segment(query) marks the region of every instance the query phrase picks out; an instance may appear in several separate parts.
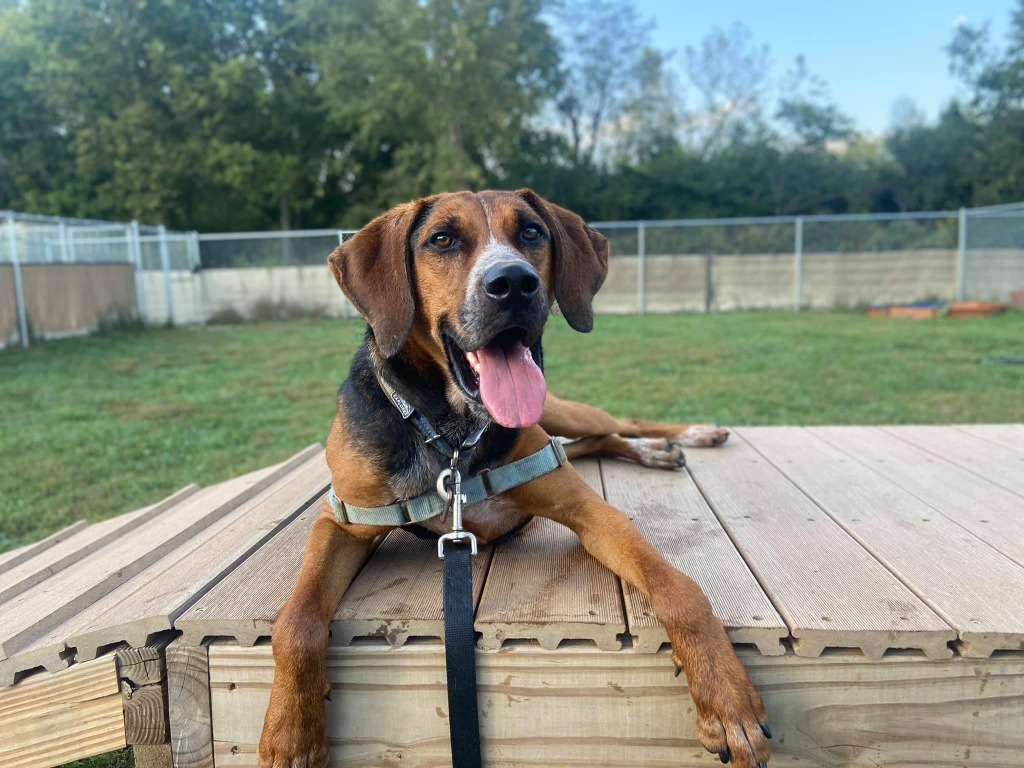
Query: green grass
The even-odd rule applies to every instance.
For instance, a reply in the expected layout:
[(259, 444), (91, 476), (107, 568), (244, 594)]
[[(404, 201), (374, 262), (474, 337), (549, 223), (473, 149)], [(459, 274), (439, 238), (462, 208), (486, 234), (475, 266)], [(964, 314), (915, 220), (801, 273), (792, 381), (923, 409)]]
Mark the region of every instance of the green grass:
[[(0, 352), (0, 456), (0, 550), (26, 543), (82, 517), (95, 521), (151, 503), (190, 482), (213, 483), (280, 460), (325, 435), (333, 413), (335, 392), (362, 337), (361, 323), (326, 320), (116, 333)], [(870, 318), (852, 313), (811, 314), (742, 313), (702, 316), (599, 317), (595, 334), (577, 335), (556, 318), (545, 337), (548, 380), (554, 392), (619, 413), (669, 421), (716, 421), (725, 425), (986, 422), (1024, 421), (1024, 367), (982, 364), (983, 358), (1024, 357), (1024, 312), (983, 320), (917, 322)], [(71, 764), (79, 768), (128, 768), (132, 762), (130, 749)]]
[[(80, 518), (98, 520), (148, 504), (191, 482), (210, 484), (280, 460), (310, 443), (323, 440), (333, 414), (335, 393), (363, 333), (359, 322), (322, 320), (115, 333), (0, 352), (0, 456), (0, 551), (32, 541)], [(671, 421), (715, 421), (724, 425), (985, 422), (1024, 421), (1024, 367), (979, 363), (984, 357), (1024, 357), (1024, 312), (985, 320), (910, 321), (870, 318), (854, 313), (739, 313), (704, 316), (599, 317), (594, 334), (577, 335), (556, 317), (544, 339), (549, 384), (559, 395), (588, 402), (615, 413)]]

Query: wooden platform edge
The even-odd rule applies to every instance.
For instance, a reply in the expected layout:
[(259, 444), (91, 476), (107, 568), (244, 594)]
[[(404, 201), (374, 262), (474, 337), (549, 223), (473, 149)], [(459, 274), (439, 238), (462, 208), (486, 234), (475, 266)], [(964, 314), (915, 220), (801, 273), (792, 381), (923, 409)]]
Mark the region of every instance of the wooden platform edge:
[(204, 646), (188, 646), (175, 642), (167, 648), (166, 657), (168, 688), (168, 709), (170, 724), (170, 749), (174, 768), (214, 768), (208, 648)]
[(79, 520), (39, 541), (2, 554), (0, 554), (0, 574), (11, 569), (77, 533), (90, 525), (87, 520)]

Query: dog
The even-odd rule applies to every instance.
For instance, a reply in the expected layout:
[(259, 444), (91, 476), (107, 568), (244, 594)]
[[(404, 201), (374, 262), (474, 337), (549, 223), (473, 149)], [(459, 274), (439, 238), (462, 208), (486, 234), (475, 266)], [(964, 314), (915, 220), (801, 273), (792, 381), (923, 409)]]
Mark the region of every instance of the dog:
[[(395, 406), (398, 401), (412, 406), (453, 446), (476, 437), (475, 448), (459, 459), (458, 469), (468, 477), (528, 456), (549, 444), (549, 434), (576, 440), (565, 447), (566, 457), (614, 456), (668, 469), (682, 466), (684, 445), (711, 446), (725, 441), (729, 433), (712, 425), (669, 425), (615, 418), (591, 406), (559, 399), (545, 390), (541, 336), (555, 307), (575, 331), (590, 332), (594, 324), (592, 302), (608, 271), (608, 242), (575, 215), (528, 190), (444, 193), (401, 205), (376, 218), (329, 256), (328, 265), (342, 291), (369, 324), (342, 388), (326, 448), (334, 495), (346, 504), (373, 508), (430, 492), (449, 460), (429, 445)], [(696, 734), (705, 748), (739, 768), (765, 768), (770, 736), (764, 706), (699, 586), (672, 566), (636, 529), (625, 514), (608, 504), (567, 464), (465, 510), (464, 525), (483, 543), (495, 540), (539, 514), (571, 528), (591, 555), (648, 596), (672, 644), (672, 661), (685, 673), (697, 714)], [(341, 522), (328, 502), (312, 527), (295, 590), (278, 615), (271, 638), (276, 672), (258, 750), (261, 768), (327, 765), (324, 705), (330, 691), (325, 665), (329, 621), (375, 540), (392, 527)], [(423, 524), (443, 533), (440, 517)]]

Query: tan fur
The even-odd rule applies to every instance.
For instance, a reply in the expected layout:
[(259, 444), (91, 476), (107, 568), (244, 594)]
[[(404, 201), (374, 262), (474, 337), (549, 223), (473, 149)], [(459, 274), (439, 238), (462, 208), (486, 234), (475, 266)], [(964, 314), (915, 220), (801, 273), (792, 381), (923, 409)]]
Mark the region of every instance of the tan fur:
[[(592, 319), (590, 300), (604, 278), (608, 253), (604, 240), (574, 215), (525, 191), (517, 193), (459, 193), (431, 198), (424, 233), (447, 219), (458, 217), (469, 240), (470, 256), (457, 259), (416, 259), (418, 243), (408, 243), (415, 214), (426, 204), (418, 200), (384, 215), (331, 255), (331, 269), (347, 294), (359, 293), (358, 305), (375, 331), (390, 343), (398, 339), (410, 359), (444, 367), (444, 350), (436, 329), (441, 316), (456, 324), (467, 278), (477, 256), (492, 237), (513, 245), (518, 210), (540, 211), (552, 235), (552, 247), (530, 256), (550, 297), (558, 300), (569, 323), (586, 331)], [(485, 541), (515, 527), (530, 514), (548, 517), (573, 529), (589, 553), (622, 578), (647, 594), (673, 645), (673, 661), (685, 671), (697, 714), (697, 732), (704, 746), (714, 753), (729, 749), (733, 766), (753, 768), (767, 761), (770, 749), (758, 723), (765, 723), (765, 710), (706, 597), (694, 582), (671, 566), (638, 532), (625, 514), (608, 504), (568, 465), (508, 492), (468, 527)], [(277, 670), (258, 751), (261, 768), (326, 765), (328, 755), (322, 701), (328, 690), (324, 661), (329, 621), (375, 537), (388, 529), (337, 524), (327, 508), (312, 530), (295, 591), (279, 614), (272, 637)], [(729, 433), (711, 425), (666, 425), (613, 417), (597, 409), (548, 395), (540, 424), (521, 431), (509, 461), (540, 449), (552, 434), (580, 440), (566, 449), (570, 456), (599, 455), (627, 458), (654, 466), (679, 466), (681, 444), (719, 444)], [(349, 502), (365, 506), (386, 504), (395, 498), (379, 457), (360, 455), (347, 436), (346, 416), (340, 404), (327, 444), (327, 458), (336, 492)], [(382, 296), (365, 295), (374, 283), (361, 269), (401, 282), (407, 280), (411, 308), (392, 284)], [(445, 383), (454, 408), (460, 405), (453, 381)], [(388, 317), (388, 306), (409, 317)], [(406, 267), (407, 247), (412, 253), (411, 267)]]

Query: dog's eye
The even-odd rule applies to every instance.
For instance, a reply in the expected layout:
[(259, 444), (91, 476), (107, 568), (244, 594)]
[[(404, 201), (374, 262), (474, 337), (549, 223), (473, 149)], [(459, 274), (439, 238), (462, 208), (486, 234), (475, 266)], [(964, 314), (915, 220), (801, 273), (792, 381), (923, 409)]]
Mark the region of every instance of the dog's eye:
[(439, 248), (444, 249), (450, 248), (454, 244), (455, 240), (453, 236), (445, 232), (438, 232), (431, 237), (429, 242), (433, 245)]
[(522, 239), (526, 241), (535, 241), (539, 239), (541, 235), (539, 228), (532, 226), (527, 226), (521, 233)]

